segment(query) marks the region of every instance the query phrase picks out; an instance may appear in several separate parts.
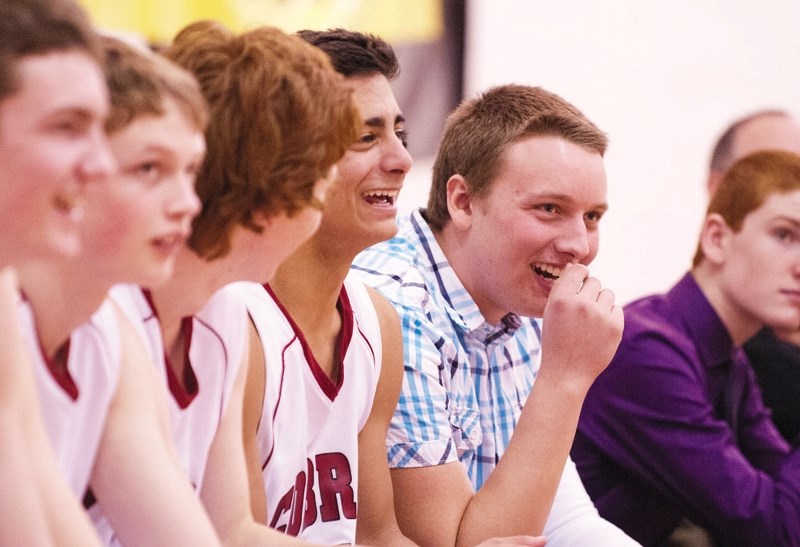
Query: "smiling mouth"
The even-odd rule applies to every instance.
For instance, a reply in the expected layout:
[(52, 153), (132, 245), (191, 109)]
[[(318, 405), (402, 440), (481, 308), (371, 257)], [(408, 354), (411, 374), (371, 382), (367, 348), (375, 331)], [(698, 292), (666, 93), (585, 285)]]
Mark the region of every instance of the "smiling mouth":
[(364, 194), (364, 200), (371, 205), (375, 205), (392, 206), (395, 204), (397, 196), (397, 192), (376, 192), (372, 193)]
[(187, 239), (183, 234), (177, 234), (175, 235), (162, 237), (154, 239), (153, 242), (156, 248), (168, 253), (174, 253)]
[(554, 280), (559, 279), (563, 272), (563, 268), (549, 264), (539, 263), (533, 263), (531, 267), (536, 274), (546, 279)]
[(83, 208), (77, 199), (75, 199), (63, 193), (60, 193), (53, 196), (52, 202), (56, 210), (61, 212), (68, 216), (71, 221), (76, 222), (82, 218), (83, 214)]

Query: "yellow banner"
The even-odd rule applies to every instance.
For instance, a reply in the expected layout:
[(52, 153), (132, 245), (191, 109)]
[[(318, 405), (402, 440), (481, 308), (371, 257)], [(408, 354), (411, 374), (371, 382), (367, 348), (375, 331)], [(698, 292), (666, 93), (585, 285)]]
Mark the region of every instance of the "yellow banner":
[(168, 43), (182, 26), (200, 19), (215, 19), (238, 31), (261, 25), (276, 26), (290, 33), (305, 28), (321, 30), (338, 27), (376, 34), (397, 46), (402, 43), (432, 41), (439, 37), (443, 29), (442, 0), (131, 0), (116, 2), (105, 0), (78, 0), (89, 12), (96, 26), (110, 31), (138, 35), (153, 43)]

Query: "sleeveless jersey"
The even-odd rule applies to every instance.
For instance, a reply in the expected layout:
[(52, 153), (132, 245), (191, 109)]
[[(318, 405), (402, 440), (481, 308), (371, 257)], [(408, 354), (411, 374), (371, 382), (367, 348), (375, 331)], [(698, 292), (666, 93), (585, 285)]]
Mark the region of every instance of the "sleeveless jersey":
[[(167, 360), (158, 315), (147, 292), (134, 285), (116, 285), (110, 292), (112, 299), (117, 302), (146, 343), (152, 359), (168, 391), (168, 409), (175, 447), (183, 468), (196, 491), (201, 490), (210, 448), (227, 406), (241, 363), (247, 342), (248, 314), (243, 302), (227, 288), (223, 288), (212, 296), (200, 312), (182, 321), (188, 353), (189, 366), (183, 379), (177, 378)], [(116, 544), (112, 528), (95, 504), (90, 512), (103, 542), (107, 544)]]
[(358, 435), (370, 413), (380, 373), (381, 359), (381, 338), (377, 314), (364, 285), (348, 278), (340, 293), (338, 306), (342, 319), (342, 328), (338, 342), (337, 357), (340, 364), (339, 385), (334, 384), (320, 368), (298, 327), (267, 286), (250, 283), (237, 284), (259, 334), (266, 363), (266, 390), (257, 436), (267, 502), (267, 523), (277, 530), (322, 544), (355, 543), (358, 483)]
[(46, 429), (60, 470), (78, 500), (83, 496), (88, 486), (110, 405), (117, 388), (121, 363), (121, 354), (118, 318), (112, 304), (106, 300), (90, 319), (72, 332), (69, 339), (52, 362), (42, 352), (31, 307), (27, 302), (21, 301), (19, 306), (20, 324), (33, 364), (38, 396)]

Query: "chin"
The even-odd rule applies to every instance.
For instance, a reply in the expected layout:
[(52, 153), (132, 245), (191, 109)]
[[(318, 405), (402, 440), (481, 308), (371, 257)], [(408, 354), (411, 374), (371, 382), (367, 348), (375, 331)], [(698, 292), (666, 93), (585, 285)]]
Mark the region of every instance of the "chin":
[(148, 287), (149, 288), (158, 288), (167, 282), (171, 277), (173, 273), (173, 268), (171, 263), (168, 267), (164, 267), (143, 272), (136, 284)]
[(786, 314), (770, 318), (764, 323), (772, 329), (783, 330), (797, 330), (800, 326), (800, 312), (795, 314)]
[(382, 229), (374, 231), (375, 236), (370, 244), (371, 245), (379, 243), (390, 239), (397, 235), (398, 229), (396, 222), (392, 222), (391, 224), (381, 228)]
[(512, 309), (512, 313), (524, 317), (528, 317), (539, 318), (543, 317), (546, 303), (546, 300), (540, 303), (536, 302), (532, 303), (523, 303), (517, 302), (515, 306)]
[(77, 234), (58, 234), (58, 236), (52, 237), (43, 245), (44, 249), (42, 254), (46, 256), (52, 253), (60, 256), (73, 257), (78, 255), (81, 250), (81, 242)]

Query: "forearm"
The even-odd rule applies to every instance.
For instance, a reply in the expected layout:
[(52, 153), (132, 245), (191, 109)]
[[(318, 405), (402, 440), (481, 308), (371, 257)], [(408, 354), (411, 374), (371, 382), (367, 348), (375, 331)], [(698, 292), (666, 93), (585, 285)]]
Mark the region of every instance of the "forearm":
[(48, 446), (44, 452), (37, 452), (38, 441), (31, 434), (30, 430), (23, 427), (24, 419), (16, 412), (4, 413), (0, 417), (0, 442), (5, 449), (0, 466), (0, 488), (7, 493), (0, 501), (0, 544), (78, 546), (99, 544), (97, 537), (77, 499), (73, 496), (59, 472)]
[(278, 531), (261, 524), (256, 523), (251, 518), (247, 522), (243, 522), (236, 532), (227, 534), (227, 537), (223, 537), (222, 544), (226, 547), (248, 547), (256, 545), (286, 546), (289, 547), (312, 547), (318, 545)]
[(491, 537), (521, 534), (541, 534), (555, 495), (572, 442), (587, 386), (578, 382), (570, 383), (545, 374), (539, 377), (527, 401), (506, 451), (488, 479), (467, 506), (459, 527), (458, 545), (470, 545)]

